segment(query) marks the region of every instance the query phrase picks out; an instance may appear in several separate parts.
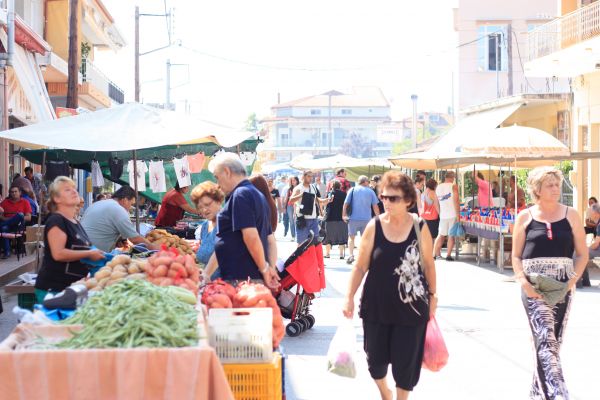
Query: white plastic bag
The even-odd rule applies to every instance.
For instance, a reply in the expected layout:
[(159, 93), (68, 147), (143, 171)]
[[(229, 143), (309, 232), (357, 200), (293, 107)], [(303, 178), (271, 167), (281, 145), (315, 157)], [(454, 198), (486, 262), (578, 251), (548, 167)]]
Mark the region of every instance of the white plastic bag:
[(340, 324), (330, 344), (327, 356), (328, 364), (328, 371), (340, 376), (354, 378), (356, 377), (356, 368), (355, 364), (356, 352), (356, 334), (351, 322), (351, 320), (344, 318), (344, 321)]

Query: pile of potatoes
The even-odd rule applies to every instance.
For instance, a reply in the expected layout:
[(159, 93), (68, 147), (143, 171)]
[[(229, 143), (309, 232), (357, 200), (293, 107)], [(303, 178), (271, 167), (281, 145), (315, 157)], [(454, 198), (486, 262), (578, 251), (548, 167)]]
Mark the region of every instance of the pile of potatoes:
[(157, 244), (164, 244), (168, 248), (175, 248), (179, 250), (180, 254), (188, 254), (195, 257), (195, 252), (187, 241), (162, 229), (156, 229), (149, 232), (146, 236), (146, 238), (149, 242)]
[(87, 287), (88, 291), (99, 291), (118, 282), (127, 279), (146, 279), (146, 275), (144, 271), (146, 262), (145, 260), (132, 259), (129, 255), (117, 255), (103, 267), (98, 270), (91, 278), (73, 283), (76, 284), (83, 284)]

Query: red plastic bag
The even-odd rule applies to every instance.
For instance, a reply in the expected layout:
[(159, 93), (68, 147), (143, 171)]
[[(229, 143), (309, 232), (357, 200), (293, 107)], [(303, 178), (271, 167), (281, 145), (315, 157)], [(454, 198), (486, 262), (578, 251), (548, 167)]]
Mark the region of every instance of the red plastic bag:
[(431, 317), (427, 326), (423, 361), (422, 366), (427, 369), (436, 372), (441, 370), (447, 363), (449, 354), (440, 330), (435, 318), (436, 317)]

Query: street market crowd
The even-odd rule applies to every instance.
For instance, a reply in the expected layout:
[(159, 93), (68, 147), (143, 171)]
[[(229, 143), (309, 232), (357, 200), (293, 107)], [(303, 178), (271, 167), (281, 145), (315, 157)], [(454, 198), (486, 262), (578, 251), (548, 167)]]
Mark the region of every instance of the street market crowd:
[[(419, 381), (428, 323), (435, 314), (438, 300), (435, 260), (452, 261), (461, 202), (454, 172), (447, 171), (440, 183), (423, 171), (417, 171), (414, 179), (396, 169), (373, 177), (359, 176), (354, 184), (347, 178), (347, 171), (341, 167), (327, 183), (322, 174), (305, 171), (298, 176), (267, 177), (260, 175), (247, 176), (246, 168), (237, 155), (226, 153), (215, 157), (208, 166), (217, 183), (206, 181), (194, 187), (175, 187), (165, 195), (156, 217), (156, 227), (173, 228), (186, 212), (203, 218), (194, 235), (201, 241), (196, 255), (207, 281), (219, 278), (234, 284), (249, 279), (275, 289), (279, 285), (278, 254), (275, 232), (281, 222), (284, 237), (301, 244), (308, 240), (321, 241), (325, 245), (324, 258), (340, 257), (353, 266), (342, 310), (346, 318), (354, 318), (354, 296), (364, 279), (359, 315), (362, 320), (369, 372), (384, 399), (392, 399), (393, 391), (387, 386), (386, 375), (391, 363), (397, 399), (406, 399)], [(562, 174), (554, 168), (537, 168), (530, 173), (526, 183), (532, 203), (527, 205), (524, 190), (518, 187), (516, 177), (510, 177), (510, 191), (504, 195), (507, 206), (520, 210), (515, 222), (512, 259), (516, 277), (522, 288), (524, 309), (530, 323), (536, 350), (536, 371), (531, 390), (531, 398), (569, 398), (560, 367), (559, 349), (567, 320), (574, 287), (584, 274), (590, 253), (599, 254), (600, 238), (587, 249), (583, 223), (576, 210), (559, 203)], [(48, 293), (57, 293), (88, 274), (88, 267), (82, 259), (100, 260), (124, 239), (150, 250), (159, 248), (136, 231), (129, 214), (137, 196), (133, 189), (124, 185), (110, 196), (99, 198), (80, 216), (80, 198), (74, 181), (61, 175), (47, 189), (44, 259), (35, 287), (37, 300), (41, 302)], [(31, 219), (35, 215), (30, 200), (34, 200), (39, 211), (43, 199), (27, 171), (27, 176), (10, 186), (10, 198), (2, 201), (0, 228), (4, 231)], [(502, 197), (498, 187), (477, 172), (473, 179), (478, 191), (479, 208), (494, 207), (490, 199)], [(562, 285), (562, 294), (547, 294), (541, 288), (549, 279)], [(600, 205), (591, 203), (586, 222), (600, 220)], [(361, 238), (358, 250), (355, 239), (359, 234)], [(4, 256), (8, 255), (5, 239)], [(191, 203), (184, 197), (189, 192)]]

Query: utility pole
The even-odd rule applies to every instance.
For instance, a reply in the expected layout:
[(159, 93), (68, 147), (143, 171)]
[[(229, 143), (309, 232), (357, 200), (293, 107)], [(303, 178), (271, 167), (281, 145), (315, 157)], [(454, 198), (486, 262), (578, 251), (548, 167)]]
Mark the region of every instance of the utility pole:
[(513, 96), (513, 75), (512, 42), (513, 38), (512, 31), (512, 25), (508, 23), (507, 28), (507, 64), (508, 76), (507, 74), (508, 80), (508, 91), (507, 96)]
[(331, 97), (332, 95), (333, 94), (329, 93), (328, 98), (328, 152), (330, 156), (332, 153), (332, 143), (333, 139), (332, 128), (332, 101)]
[(412, 147), (414, 150), (417, 146), (417, 104), (418, 96), (414, 94), (410, 96), (413, 103), (413, 108), (412, 129), (412, 133), (411, 137), (412, 143)]
[(135, 39), (134, 45), (135, 49), (134, 62), (135, 74), (134, 72), (135, 80), (135, 102), (140, 102), (140, 69), (139, 60), (140, 56), (139, 37), (139, 25), (140, 19), (139, 6), (135, 6)]
[(70, 15), (69, 20), (69, 40), (68, 63), (68, 81), (66, 107), (74, 109), (78, 108), (78, 80), (79, 72), (78, 68), (79, 62), (79, 53), (78, 49), (79, 45), (78, 34), (78, 18), (79, 0), (70, 0), (69, 5), (69, 11)]

